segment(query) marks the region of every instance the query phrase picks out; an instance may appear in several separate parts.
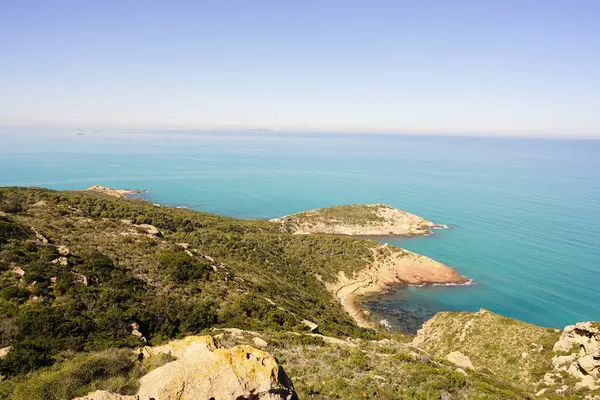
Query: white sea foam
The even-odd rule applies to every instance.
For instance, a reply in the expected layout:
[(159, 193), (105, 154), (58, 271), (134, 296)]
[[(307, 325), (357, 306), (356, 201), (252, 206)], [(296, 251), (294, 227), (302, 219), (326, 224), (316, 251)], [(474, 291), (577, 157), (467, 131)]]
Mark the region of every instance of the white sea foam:
[(449, 229), (449, 226), (440, 224), (441, 225), (437, 225), (432, 228), (435, 230)]
[(381, 319), (379, 322), (380, 325), (384, 327), (388, 330), (391, 330), (392, 327), (390, 322), (389, 321), (385, 319)]
[(432, 284), (432, 286), (467, 286), (472, 285), (477, 283), (471, 279), (470, 278), (467, 282), (463, 283), (440, 283)]

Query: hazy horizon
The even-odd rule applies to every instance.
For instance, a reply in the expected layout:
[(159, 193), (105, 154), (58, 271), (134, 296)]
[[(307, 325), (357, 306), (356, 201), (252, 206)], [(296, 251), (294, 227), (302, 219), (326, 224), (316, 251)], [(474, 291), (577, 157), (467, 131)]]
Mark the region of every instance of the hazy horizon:
[(304, 1), (221, 2), (95, 1), (88, 2), (27, 0), (0, 5), (0, 85), (4, 95), (0, 97), (0, 125), (75, 129), (244, 130), (266, 129), (282, 132), (421, 134), (429, 135), (586, 138), (600, 138), (600, 38), (600, 3), (591, 0), (561, 1), (557, 0), (445, 1), (412, 2)]
[(14, 135), (17, 133), (22, 136), (30, 135), (32, 137), (44, 137), (46, 133), (53, 132), (58, 134), (54, 137), (64, 139), (79, 134), (104, 136), (104, 138), (115, 135), (140, 134), (165, 134), (185, 136), (190, 134), (204, 136), (212, 136), (221, 134), (231, 136), (262, 136), (266, 135), (281, 136), (322, 136), (402, 136), (452, 138), (510, 139), (570, 140), (590, 140), (595, 141), (600, 140), (600, 135), (546, 135), (498, 133), (482, 132), (482, 134), (459, 132), (431, 132), (427, 131), (413, 132), (391, 131), (345, 130), (293, 129), (243, 128), (205, 128), (191, 129), (147, 128), (125, 127), (109, 127), (74, 125), (51, 126), (37, 125), (0, 125), (0, 136)]

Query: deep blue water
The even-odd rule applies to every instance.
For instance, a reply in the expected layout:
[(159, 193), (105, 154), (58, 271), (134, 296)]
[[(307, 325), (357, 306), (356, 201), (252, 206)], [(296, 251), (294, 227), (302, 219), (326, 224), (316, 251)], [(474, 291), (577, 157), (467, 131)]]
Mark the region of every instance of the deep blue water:
[(0, 185), (32, 185), (58, 189), (81, 189), (97, 184), (120, 188), (148, 189), (151, 201), (244, 218), (270, 218), (308, 209), (348, 203), (385, 203), (452, 227), (431, 237), (411, 239), (384, 239), (389, 242), (429, 256), (456, 268), (460, 272), (478, 283), (467, 287), (408, 288), (378, 297), (376, 304), (370, 303), (380, 317), (412, 329), (438, 310), (475, 310), (484, 307), (504, 315), (547, 326), (559, 327), (582, 320), (600, 320), (600, 141), (377, 135), (235, 133), (213, 132), (88, 132), (80, 137), (72, 130), (0, 129)]

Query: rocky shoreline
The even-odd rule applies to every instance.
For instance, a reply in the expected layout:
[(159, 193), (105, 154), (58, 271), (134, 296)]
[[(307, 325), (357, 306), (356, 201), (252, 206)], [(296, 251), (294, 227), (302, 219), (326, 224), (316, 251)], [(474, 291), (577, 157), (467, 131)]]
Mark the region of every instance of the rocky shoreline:
[[(327, 288), (340, 302), (360, 327), (376, 328), (377, 324), (370, 321), (370, 312), (362, 308), (358, 300), (362, 296), (381, 293), (387, 290), (409, 285), (415, 286), (434, 285), (466, 285), (473, 282), (469, 279), (460, 275), (452, 268), (427, 257), (392, 246), (378, 244), (373, 251), (373, 263), (349, 277), (343, 272), (339, 272), (337, 282), (326, 284)], [(447, 229), (447, 225), (440, 225), (408, 212), (383, 204), (338, 206), (306, 211), (270, 220), (281, 225), (282, 232), (297, 234), (330, 234), (357, 237), (410, 237), (431, 235), (434, 229)]]
[(361, 327), (374, 328), (378, 325), (370, 320), (370, 312), (360, 306), (359, 300), (361, 296), (383, 292), (395, 288), (410, 285), (469, 285), (471, 280), (461, 275), (452, 268), (425, 256), (401, 249), (385, 245), (378, 245), (374, 252), (374, 261), (366, 268), (357, 272), (350, 278), (343, 272), (338, 273), (338, 280), (334, 283), (326, 285), (328, 290), (337, 297), (344, 308)]

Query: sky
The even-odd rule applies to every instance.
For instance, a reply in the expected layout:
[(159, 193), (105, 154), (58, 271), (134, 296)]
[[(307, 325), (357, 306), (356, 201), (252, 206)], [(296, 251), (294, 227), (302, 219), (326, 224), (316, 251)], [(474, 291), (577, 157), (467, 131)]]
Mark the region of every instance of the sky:
[(600, 136), (600, 0), (392, 0), (259, 0), (219, 1), (85, 0), (0, 0), (0, 125), (190, 129), (264, 129), (287, 130), (588, 137)]

